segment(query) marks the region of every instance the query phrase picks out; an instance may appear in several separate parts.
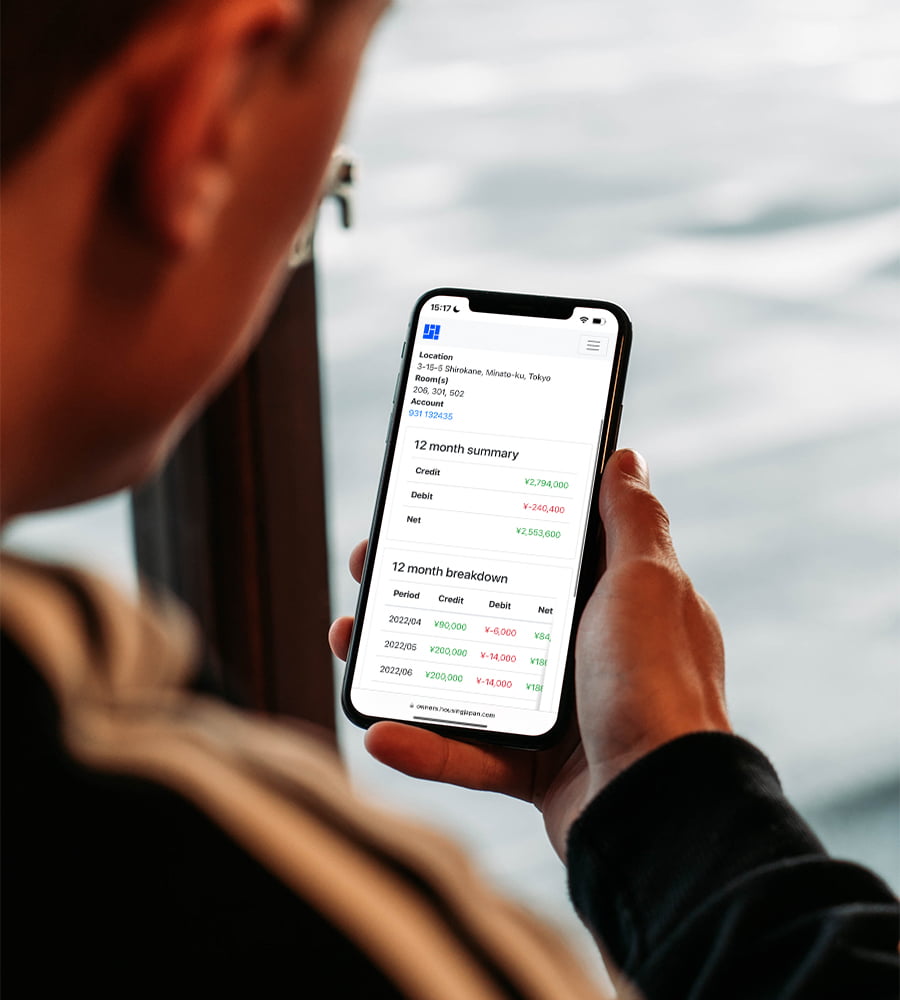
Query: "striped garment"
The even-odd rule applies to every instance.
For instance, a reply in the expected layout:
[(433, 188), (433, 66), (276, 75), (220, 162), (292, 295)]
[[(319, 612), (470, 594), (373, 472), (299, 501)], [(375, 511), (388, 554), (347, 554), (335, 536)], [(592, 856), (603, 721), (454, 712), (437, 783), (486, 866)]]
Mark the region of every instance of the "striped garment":
[(177, 793), (213, 820), (224, 832), (341, 932), (410, 1000), (594, 1000), (605, 995), (556, 933), (485, 885), (457, 845), (431, 830), (391, 814), (357, 796), (336, 754), (296, 726), (242, 711), (187, 688), (200, 663), (202, 643), (194, 625), (180, 605), (148, 599), (133, 605), (105, 582), (78, 570), (3, 556), (0, 578), (0, 606), (3, 628), (44, 677), (60, 707), (63, 743), (74, 760), (96, 771), (148, 779)]

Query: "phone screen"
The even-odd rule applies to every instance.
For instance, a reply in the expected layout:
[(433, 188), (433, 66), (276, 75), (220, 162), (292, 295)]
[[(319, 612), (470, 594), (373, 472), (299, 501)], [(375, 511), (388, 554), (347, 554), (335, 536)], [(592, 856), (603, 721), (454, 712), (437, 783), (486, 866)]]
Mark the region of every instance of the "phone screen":
[[(615, 305), (553, 299), (555, 316), (502, 312), (503, 294), (442, 290), (420, 299), (405, 347), (381, 489), (348, 665), (343, 704), (351, 717), (362, 724), (384, 718), (467, 731), (474, 738), (510, 733), (537, 742), (556, 726), (571, 647), (586, 542), (604, 447), (611, 449), (609, 422), (616, 423), (628, 340), (627, 318)], [(475, 309), (480, 293), (493, 311)]]

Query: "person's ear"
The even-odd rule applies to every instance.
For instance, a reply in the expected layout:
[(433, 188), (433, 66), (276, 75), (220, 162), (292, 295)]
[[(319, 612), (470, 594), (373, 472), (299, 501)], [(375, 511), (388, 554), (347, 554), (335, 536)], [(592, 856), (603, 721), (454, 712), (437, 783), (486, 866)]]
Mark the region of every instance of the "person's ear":
[(175, 252), (193, 249), (205, 245), (231, 193), (233, 160), (243, 99), (253, 72), (299, 19), (300, 7), (294, 0), (230, 0), (226, 3), (205, 5), (205, 9), (167, 38), (167, 59), (153, 66), (148, 78), (142, 81), (149, 111), (141, 122), (135, 145), (136, 193), (142, 217), (154, 235)]

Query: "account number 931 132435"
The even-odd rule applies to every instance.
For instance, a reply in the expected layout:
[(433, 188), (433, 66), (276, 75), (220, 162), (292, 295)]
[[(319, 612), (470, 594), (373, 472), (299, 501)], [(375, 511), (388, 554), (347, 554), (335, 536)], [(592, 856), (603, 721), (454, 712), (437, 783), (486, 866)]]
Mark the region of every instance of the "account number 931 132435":
[(408, 416), (412, 418), (421, 418), (437, 420), (452, 421), (454, 417), (453, 411), (433, 410), (426, 410), (411, 408), (408, 411)]

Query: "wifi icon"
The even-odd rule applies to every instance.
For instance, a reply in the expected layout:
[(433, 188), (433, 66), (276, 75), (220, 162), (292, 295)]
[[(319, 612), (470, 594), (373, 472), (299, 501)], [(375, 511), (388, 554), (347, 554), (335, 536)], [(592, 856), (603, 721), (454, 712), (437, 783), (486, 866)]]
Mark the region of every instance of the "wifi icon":
[(579, 321), (583, 324), (587, 322), (588, 322), (589, 317), (585, 316), (581, 316)]

